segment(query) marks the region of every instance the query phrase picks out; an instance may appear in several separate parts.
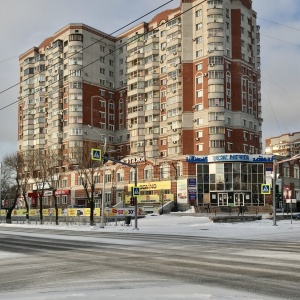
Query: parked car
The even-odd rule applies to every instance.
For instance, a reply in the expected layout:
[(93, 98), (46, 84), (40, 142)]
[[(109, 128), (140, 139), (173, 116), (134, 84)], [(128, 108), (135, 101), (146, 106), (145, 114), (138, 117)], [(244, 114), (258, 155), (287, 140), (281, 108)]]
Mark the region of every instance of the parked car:
[(300, 220), (300, 213), (296, 213), (298, 214), (293, 214), (293, 219), (298, 220)]

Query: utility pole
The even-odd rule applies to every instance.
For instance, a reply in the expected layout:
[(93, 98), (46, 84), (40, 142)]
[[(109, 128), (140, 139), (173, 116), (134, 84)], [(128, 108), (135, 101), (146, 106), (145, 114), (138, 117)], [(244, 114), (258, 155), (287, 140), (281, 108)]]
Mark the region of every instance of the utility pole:
[[(138, 208), (137, 201), (137, 197), (135, 197), (135, 229), (138, 229), (137, 212), (138, 214), (137, 210)], [(137, 187), (137, 162), (135, 165), (135, 176), (134, 180), (135, 178), (134, 182), (135, 180), (135, 187)]]
[(0, 223), (2, 223), (2, 213), (1, 215), (2, 210), (1, 212), (2, 206), (2, 162), (0, 162)]
[[(100, 228), (104, 228), (104, 209), (105, 191), (105, 178), (106, 166), (106, 162), (103, 161), (103, 188), (102, 193), (101, 210), (101, 223)], [(107, 139), (105, 135), (104, 139), (103, 156), (106, 152), (107, 144)]]

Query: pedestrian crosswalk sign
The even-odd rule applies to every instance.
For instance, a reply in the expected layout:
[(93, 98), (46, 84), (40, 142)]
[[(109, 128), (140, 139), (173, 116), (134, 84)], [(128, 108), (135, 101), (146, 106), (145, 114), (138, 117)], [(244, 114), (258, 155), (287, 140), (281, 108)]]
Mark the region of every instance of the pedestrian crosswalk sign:
[(140, 194), (140, 188), (138, 187), (133, 187), (133, 196), (139, 196)]
[(100, 149), (96, 149), (92, 148), (92, 153), (91, 151), (92, 159), (93, 160), (101, 160), (101, 151)]
[(271, 192), (271, 188), (270, 184), (262, 184), (261, 187), (261, 194), (270, 194)]

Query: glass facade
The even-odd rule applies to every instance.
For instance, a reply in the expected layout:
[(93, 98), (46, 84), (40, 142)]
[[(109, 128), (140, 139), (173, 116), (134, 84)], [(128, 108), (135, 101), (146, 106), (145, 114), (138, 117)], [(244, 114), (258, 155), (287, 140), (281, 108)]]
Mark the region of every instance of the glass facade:
[(209, 203), (214, 206), (222, 206), (257, 205), (265, 205), (264, 195), (260, 193), (260, 185), (265, 182), (264, 173), (264, 163), (227, 162), (225, 163), (209, 163), (197, 164), (197, 183), (198, 205), (201, 205)]

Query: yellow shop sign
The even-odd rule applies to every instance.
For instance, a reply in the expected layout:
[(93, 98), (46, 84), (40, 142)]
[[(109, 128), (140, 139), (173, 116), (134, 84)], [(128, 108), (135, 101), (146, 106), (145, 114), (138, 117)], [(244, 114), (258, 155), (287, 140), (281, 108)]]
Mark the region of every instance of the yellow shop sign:
[[(138, 187), (140, 188), (140, 191), (160, 190), (170, 190), (171, 188), (171, 181), (158, 181), (156, 182), (150, 182), (138, 183), (137, 186)], [(131, 188), (135, 186), (133, 184), (129, 184), (128, 186), (128, 190), (131, 191)]]

